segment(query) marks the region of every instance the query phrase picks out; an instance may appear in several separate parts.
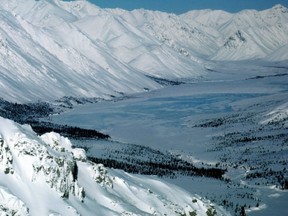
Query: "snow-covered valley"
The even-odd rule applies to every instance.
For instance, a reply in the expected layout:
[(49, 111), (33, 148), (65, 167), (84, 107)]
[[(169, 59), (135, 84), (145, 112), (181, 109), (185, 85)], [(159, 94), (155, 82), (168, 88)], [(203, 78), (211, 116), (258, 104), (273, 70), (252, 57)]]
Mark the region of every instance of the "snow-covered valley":
[[(241, 206), (245, 206), (246, 214), (251, 215), (286, 215), (288, 211), (284, 206), (280, 207), (287, 199), (287, 140), (287, 100), (288, 96), (287, 81), (288, 71), (285, 65), (270, 67), (255, 63), (247, 62), (245, 64), (231, 63), (225, 65), (219, 62), (219, 72), (211, 72), (209, 80), (202, 81), (167, 87), (163, 89), (116, 99), (111, 101), (103, 101), (95, 104), (81, 105), (57, 115), (49, 117), (49, 121), (60, 123), (101, 130), (112, 137), (112, 141), (75, 140), (75, 144), (86, 149), (89, 157), (94, 158), (110, 167), (113, 161), (114, 166), (132, 172), (147, 174), (146, 170), (149, 170), (149, 163), (170, 163), (171, 167), (167, 169), (158, 168), (156, 173), (150, 172), (150, 174), (158, 174), (167, 180), (176, 184), (192, 193), (196, 192), (218, 204), (226, 207), (232, 214), (239, 215), (241, 211)], [(196, 173), (182, 172), (181, 162), (176, 171), (172, 171), (175, 157), (188, 162), (199, 168), (218, 168), (226, 171), (222, 180), (208, 177), (201, 177)], [(113, 160), (123, 162), (117, 165)], [(140, 169), (134, 164), (141, 164)]]
[(193, 11), (180, 15), (170, 14), (157, 11), (139, 10), (102, 9), (84, 0), (71, 1), (51, 0), (8, 0), (0, 3), (0, 215), (156, 215), (256, 215), (287, 215), (288, 185), (288, 38), (288, 9), (280, 5), (263, 11), (245, 10), (234, 14), (222, 11), (205, 10)]
[[(77, 164), (80, 179), (89, 177), (82, 171), (88, 168), (86, 163), (98, 167), (100, 163), (110, 168), (99, 167), (112, 178), (121, 178), (131, 186), (135, 184), (142, 186), (137, 190), (148, 190), (145, 202), (151, 203), (149, 195), (154, 183), (168, 184), (171, 191), (181, 189), (178, 196), (182, 197), (185, 190), (190, 196), (212, 201), (218, 213), (223, 210), (219, 206), (229, 211), (223, 214), (239, 215), (244, 210), (249, 215), (286, 215), (287, 211), (284, 204), (287, 199), (287, 82), (288, 71), (286, 63), (244, 62), (215, 62), (215, 71), (211, 71), (204, 79), (166, 87), (159, 90), (117, 97), (109, 100), (94, 100), (69, 98), (49, 104), (13, 104), (1, 101), (1, 115), (23, 122), (33, 120), (40, 121), (43, 128), (46, 123), (50, 126), (67, 125), (59, 131), (70, 137), (72, 143), (56, 134), (45, 134), (38, 138), (29, 126), (20, 126), (7, 120), (1, 119), (2, 152), (1, 159), (2, 174), (1, 181), (3, 211), (15, 212), (20, 207), (13, 205), (15, 199), (21, 207), (20, 215), (41, 211), (44, 215), (51, 214), (74, 214), (88, 215), (99, 214), (112, 215), (133, 212), (137, 215), (151, 214), (152, 210), (163, 216), (166, 211), (159, 207), (148, 204), (150, 210), (131, 207), (137, 203), (127, 205), (129, 195), (125, 191), (121, 193), (124, 197), (120, 198), (110, 194), (120, 193), (114, 190), (100, 195), (110, 199), (104, 204), (92, 194), (81, 198), (81, 191), (91, 187), (90, 179), (81, 183), (75, 182), (73, 164)], [(202, 210), (182, 206), (162, 191), (158, 191), (157, 197), (166, 197), (166, 202), (173, 203), (182, 210), (170, 214), (174, 215), (196, 211), (198, 216)], [(55, 155), (70, 165), (62, 172), (55, 158), (47, 164), (50, 148)], [(35, 194), (43, 187), (44, 192), (36, 207), (33, 201), (27, 197), (27, 193)], [(79, 138), (63, 131), (67, 127), (78, 127)], [(99, 131), (96, 139), (84, 135), (86, 130)], [(110, 204), (121, 205), (115, 199), (127, 207), (116, 212)], [(52, 171), (63, 173), (63, 179), (58, 182)], [(204, 200), (204, 215), (211, 204)], [(140, 183), (140, 179), (154, 182), (148, 185)], [(88, 160), (82, 150), (70, 146), (85, 148)], [(96, 178), (94, 187), (103, 187), (98, 183)], [(48, 202), (52, 198), (58, 205)], [(37, 146), (45, 145), (39, 151)], [(53, 126), (50, 130), (58, 131)], [(28, 164), (23, 167), (18, 164)], [(19, 183), (24, 189), (19, 189)], [(141, 195), (137, 192), (135, 198)], [(110, 136), (101, 136), (102, 133)], [(66, 192), (69, 196), (63, 197)], [(92, 206), (97, 205), (97, 210)]]

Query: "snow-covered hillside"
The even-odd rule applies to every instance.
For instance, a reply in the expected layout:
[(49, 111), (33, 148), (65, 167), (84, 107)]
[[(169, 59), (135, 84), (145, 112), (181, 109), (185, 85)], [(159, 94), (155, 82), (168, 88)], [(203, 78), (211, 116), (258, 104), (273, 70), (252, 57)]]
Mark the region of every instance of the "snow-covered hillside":
[(153, 77), (175, 80), (186, 78), (198, 78), (206, 75), (205, 70), (214, 66), (209, 60), (235, 60), (267, 57), (270, 61), (287, 60), (287, 55), (283, 56), (287, 49), (288, 33), (288, 17), (287, 8), (278, 5), (269, 10), (261, 11), (246, 10), (236, 14), (232, 14), (222, 11), (192, 11), (182, 15), (177, 15), (154, 11), (142, 10), (127, 11), (118, 9), (102, 9), (84, 0), (73, 1), (49, 0), (38, 1), (34, 0), (11, 0), (0, 2), (0, 96), (7, 100), (21, 102), (40, 100), (54, 100), (65, 96), (84, 97), (96, 97), (107, 98), (125, 93), (131, 93), (160, 88), (161, 86)]
[[(215, 60), (238, 60), (262, 58), (283, 46), (287, 44), (288, 38), (288, 27), (287, 23), (288, 15), (288, 9), (281, 5), (276, 5), (272, 8), (264, 11), (249, 10), (245, 10), (235, 14), (230, 14), (223, 11), (213, 11), (209, 10), (199, 11), (192, 11), (182, 15), (184, 20), (188, 22), (195, 20), (205, 26), (210, 26), (219, 34), (218, 39), (219, 43), (214, 55), (209, 56)], [(288, 60), (281, 58), (274, 58), (273, 61), (282, 60)]]
[(44, 134), (39, 138), (28, 125), (19, 125), (9, 120), (0, 117), (0, 215), (86, 215), (182, 215), (195, 215), (206, 215), (207, 211), (216, 212), (220, 215), (230, 215), (224, 211), (195, 195), (191, 195), (174, 186), (149, 177), (131, 175), (120, 171), (107, 169), (100, 164), (95, 164), (87, 160), (84, 150), (71, 147), (71, 141), (55, 133)]

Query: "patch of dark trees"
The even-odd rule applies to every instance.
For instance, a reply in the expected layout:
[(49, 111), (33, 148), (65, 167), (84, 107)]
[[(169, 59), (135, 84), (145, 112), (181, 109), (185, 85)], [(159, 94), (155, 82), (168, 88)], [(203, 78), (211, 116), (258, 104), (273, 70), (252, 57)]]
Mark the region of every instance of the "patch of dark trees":
[[(225, 137), (218, 138), (221, 142), (220, 142), (217, 144), (219, 149), (222, 149), (220, 148), (231, 146), (236, 144), (253, 142), (260, 141), (270, 141), (283, 140), (283, 142), (287, 142), (288, 138), (288, 134), (284, 133), (275, 134), (271, 135), (257, 136), (250, 135), (243, 133), (232, 133), (225, 135)], [(216, 141), (218, 139), (216, 138), (215, 138)]]
[(288, 74), (288, 73), (283, 73), (279, 74), (269, 75), (263, 76), (259, 75), (251, 78), (248, 78), (248, 80), (251, 79), (261, 79), (265, 78), (276, 77), (287, 76)]
[(77, 181), (78, 177), (78, 167), (76, 162), (75, 161), (72, 168), (72, 172), (73, 182)]
[(180, 175), (191, 176), (200, 176), (214, 178), (223, 180), (223, 174), (227, 171), (222, 169), (216, 168), (205, 168), (203, 167), (199, 168), (188, 162), (177, 158), (167, 161), (155, 162), (149, 161), (145, 161), (138, 159), (133, 158), (130, 163), (126, 161), (121, 161), (107, 158), (87, 157), (92, 161), (96, 163), (101, 163), (106, 167), (123, 170), (129, 173), (148, 175), (156, 175), (160, 177), (168, 176), (172, 178), (176, 177), (176, 174)]
[(145, 76), (151, 79), (157, 83), (163, 86), (179, 85), (184, 84), (184, 82), (175, 80), (171, 80), (157, 77), (148, 75)]
[[(103, 99), (97, 98), (92, 98), (78, 97), (66, 96), (54, 101), (61, 107), (65, 109), (67, 109), (65, 108), (71, 109), (76, 105), (81, 105), (90, 103), (96, 103)], [(111, 97), (113, 97), (112, 94)]]
[(264, 66), (268, 68), (272, 68), (281, 69), (288, 70), (288, 67), (284, 66), (277, 66), (274, 65), (270, 66)]
[[(256, 131), (240, 132), (233, 132), (224, 134), (224, 136), (216, 136), (212, 138), (217, 142), (217, 143), (214, 150), (218, 151), (226, 148), (227, 147), (238, 146), (242, 146), (247, 145), (253, 142), (259, 142), (259, 143), (264, 141), (267, 142), (275, 143), (276, 142), (281, 143), (282, 147), (288, 140), (288, 134), (286, 133), (280, 133), (276, 130), (271, 132), (277, 133), (275, 134), (265, 135), (261, 135), (261, 131), (259, 130), (260, 131), (254, 130)], [(266, 130), (261, 129), (265, 132)], [(259, 152), (261, 152), (260, 150), (259, 148)]]
[(286, 137), (288, 137), (288, 135), (283, 133), (279, 134), (263, 136), (253, 136), (247, 137), (249, 136), (244, 136), (235, 140), (236, 143), (243, 142), (261, 141), (266, 140), (271, 140), (282, 139)]
[(39, 122), (35, 121), (33, 122), (29, 122), (32, 128), (37, 134), (41, 135), (52, 131), (58, 133), (63, 136), (76, 139), (88, 138), (91, 139), (91, 138), (98, 139), (109, 139), (110, 137), (109, 135), (90, 129), (84, 129), (82, 128), (65, 125), (61, 125), (48, 122)]
[(260, 172), (258, 171), (250, 173), (249, 172), (246, 176), (246, 179), (254, 179), (263, 178), (267, 179), (272, 178), (274, 181), (270, 183), (278, 182), (278, 185), (280, 185), (280, 189), (284, 190), (288, 190), (288, 179), (286, 171), (286, 169), (278, 171), (275, 171), (271, 169)]
[(195, 176), (201, 176), (219, 179), (224, 180), (222, 176), (225, 174), (226, 170), (219, 167), (206, 164), (202, 164), (201, 166), (196, 166), (192, 163), (183, 159), (177, 155), (172, 154), (169, 152), (165, 152), (146, 146), (131, 144), (123, 144), (119, 143), (119, 146), (115, 149), (111, 149), (104, 154), (97, 156), (93, 155), (89, 155), (89, 149), (87, 150), (89, 159), (97, 163), (102, 163), (106, 167), (118, 169), (121, 169), (127, 172), (132, 173), (147, 175), (156, 175), (160, 177), (166, 176), (172, 178), (178, 177), (176, 175)]
[(0, 99), (0, 116), (10, 119), (17, 122), (21, 124), (27, 123), (28, 121), (32, 121), (43, 117), (47, 117), (51, 114), (55, 112), (54, 111), (53, 107), (49, 104), (44, 102), (30, 103), (25, 104), (13, 103)]
[(0, 116), (5, 118), (10, 119), (21, 124), (29, 124), (32, 128), (37, 134), (41, 135), (48, 132), (55, 132), (67, 137), (72, 138), (87, 138), (104, 139), (108, 139), (111, 137), (108, 135), (100, 132), (96, 130), (89, 129), (85, 129), (66, 125), (62, 125), (48, 122), (41, 121), (40, 118), (46, 118), (50, 115), (56, 113), (55, 108), (48, 103), (42, 102), (22, 104), (8, 102), (0, 98)]
[(193, 125), (193, 127), (211, 128), (215, 128), (223, 126), (229, 124), (234, 124), (241, 123), (245, 122), (245, 123), (253, 121), (253, 118), (254, 114), (252, 113), (235, 113), (237, 114), (233, 114), (222, 117), (216, 118), (207, 119)]
[(224, 125), (226, 123), (226, 119), (224, 118), (216, 118), (218, 119), (214, 119), (208, 120), (204, 122), (194, 125), (194, 127), (200, 127), (204, 128), (213, 127), (218, 127)]

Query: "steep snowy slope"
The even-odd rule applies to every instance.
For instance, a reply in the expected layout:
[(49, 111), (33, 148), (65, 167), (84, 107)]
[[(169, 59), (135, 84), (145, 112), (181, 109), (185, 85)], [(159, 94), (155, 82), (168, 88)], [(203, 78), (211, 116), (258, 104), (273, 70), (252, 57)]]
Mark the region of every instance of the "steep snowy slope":
[[(212, 27), (219, 32), (218, 40), (220, 44), (215, 55), (209, 56), (215, 60), (237, 60), (262, 58), (283, 46), (287, 44), (288, 38), (288, 27), (287, 23), (288, 17), (288, 9), (281, 5), (277, 5), (272, 8), (264, 11), (249, 10), (245, 10), (235, 14), (230, 14), (223, 11), (213, 11), (209, 10), (197, 11), (192, 11), (186, 14), (182, 15), (183, 19), (187, 21), (195, 20), (203, 25)], [(281, 58), (273, 60), (282, 60)]]
[(282, 47), (282, 51), (268, 59), (274, 61), (283, 60), (281, 53), (285, 53), (288, 37), (288, 8), (278, 5), (269, 10), (261, 11), (246, 10), (236, 14), (232, 14), (222, 11), (205, 10), (201, 11), (192, 11), (179, 16), (162, 12), (143, 10), (135, 10), (130, 12), (118, 9), (102, 9), (84, 0), (71, 1), (51, 0), (38, 1), (34, 0), (9, 0), (11, 1), (0, 1), (0, 96), (6, 100), (22, 102), (41, 100), (54, 100), (65, 96), (84, 97), (96, 97), (107, 98), (125, 93), (133, 93), (162, 87), (152, 77), (174, 80), (186, 78), (198, 78), (206, 75), (205, 70), (214, 66), (209, 60), (235, 60), (264, 58)]
[(0, 3), (1, 15), (1, 25), (0, 29), (1, 49), (0, 63), (1, 73), (1, 92), (0, 97), (10, 100), (20, 102), (45, 98), (49, 100), (67, 96), (98, 97), (107, 97), (121, 93), (132, 93), (161, 87), (156, 82), (145, 76), (147, 75), (171, 78), (196, 77), (203, 71), (203, 66), (189, 58), (180, 54), (172, 48), (161, 44), (160, 42), (118, 16), (115, 11), (102, 10), (86, 1), (64, 2), (56, 0), (54, 1), (15, 0)]
[(139, 177), (115, 170), (108, 170), (101, 165), (87, 161), (84, 150), (72, 148), (69, 140), (54, 133), (45, 134), (39, 137), (26, 125), (21, 126), (9, 120), (0, 118), (0, 215), (7, 215), (101, 215), (180, 215), (197, 213), (197, 215), (206, 215), (206, 211), (215, 211), (219, 214), (230, 215), (220, 208), (187, 193), (174, 186), (149, 177)]
[(267, 60), (270, 61), (287, 61), (288, 59), (288, 54), (287, 49), (288, 51), (288, 45), (285, 45), (281, 47), (264, 58)]
[(220, 10), (213, 10), (207, 9), (205, 10), (194, 10), (181, 15), (182, 18), (188, 20), (189, 22), (192, 20), (196, 21), (201, 24), (217, 28), (218, 27), (224, 24), (230, 20), (233, 15), (230, 13)]
[[(223, 47), (219, 50), (218, 54), (213, 59), (223, 59), (234, 60), (254, 58), (259, 58), (264, 57), (287, 43), (288, 37), (288, 27), (287, 23), (288, 15), (288, 9), (278, 5), (271, 9), (259, 12), (257, 11), (249, 10), (243, 11), (236, 15), (228, 22), (219, 29), (220, 31), (229, 36), (226, 40)], [(235, 46), (230, 46), (231, 41)]]
[[(103, 48), (98, 45), (85, 36), (66, 20), (56, 25), (54, 19), (60, 20), (63, 18), (57, 15), (63, 12), (56, 13), (58, 7), (45, 1), (36, 2), (30, 1), (36, 4), (44, 4), (49, 14), (52, 6), (55, 13), (52, 23), (57, 26), (40, 27), (31, 23), (20, 16), (16, 15), (18, 7), (25, 12), (21, 4), (17, 5), (15, 11), (2, 11), (1, 16), (1, 27), (0, 31), (1, 43), (1, 78), (2, 88), (0, 96), (10, 100), (21, 101), (34, 100), (44, 98), (49, 99), (53, 99), (69, 95), (91, 97), (106, 97), (109, 95), (117, 95), (117, 92), (132, 92), (143, 91), (143, 88), (156, 89), (157, 85), (134, 69), (127, 66), (121, 63)], [(31, 20), (38, 22), (42, 19), (33, 17), (38, 15), (38, 9), (33, 10), (33, 7), (28, 15), (35, 13)]]

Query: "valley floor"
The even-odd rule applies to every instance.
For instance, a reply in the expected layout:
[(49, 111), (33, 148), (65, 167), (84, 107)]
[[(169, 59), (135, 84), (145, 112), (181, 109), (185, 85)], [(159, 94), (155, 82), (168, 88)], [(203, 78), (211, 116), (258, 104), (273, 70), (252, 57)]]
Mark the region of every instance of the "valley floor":
[(283, 204), (287, 201), (288, 161), (288, 110), (288, 68), (284, 65), (265, 66), (262, 62), (257, 65), (248, 62), (244, 64), (219, 63), (204, 80), (191, 80), (185, 84), (167, 87), (163, 89), (97, 103), (78, 106), (59, 115), (49, 116), (49, 121), (99, 130), (111, 136), (111, 140), (106, 141), (84, 140), (74, 140), (75, 145), (84, 147), (91, 158), (108, 159), (122, 162), (131, 166), (138, 163), (161, 161), (163, 157), (170, 157), (177, 158), (190, 163), (199, 168), (217, 168), (225, 170), (224, 179), (187, 175), (177, 171), (163, 177), (167, 180), (189, 191), (206, 197), (228, 209), (232, 214), (239, 215), (243, 206), (248, 215), (278, 215), (286, 215), (288, 211)]

